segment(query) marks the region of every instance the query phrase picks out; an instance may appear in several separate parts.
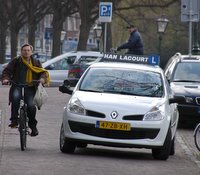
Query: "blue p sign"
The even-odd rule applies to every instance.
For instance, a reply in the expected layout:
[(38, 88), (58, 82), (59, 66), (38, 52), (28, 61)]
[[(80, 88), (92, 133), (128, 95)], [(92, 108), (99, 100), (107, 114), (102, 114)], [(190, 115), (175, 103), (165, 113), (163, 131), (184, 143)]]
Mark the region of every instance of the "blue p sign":
[(111, 12), (110, 14), (111, 10), (111, 6), (109, 5), (101, 5), (100, 8), (101, 9), (100, 12), (100, 16), (110, 16)]
[(110, 2), (100, 2), (99, 9), (99, 21), (102, 22), (111, 22), (112, 16), (112, 3)]

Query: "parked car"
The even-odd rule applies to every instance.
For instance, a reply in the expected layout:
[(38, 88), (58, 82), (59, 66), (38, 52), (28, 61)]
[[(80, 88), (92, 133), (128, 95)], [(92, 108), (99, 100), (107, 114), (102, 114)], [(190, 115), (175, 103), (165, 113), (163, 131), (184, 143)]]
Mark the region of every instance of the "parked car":
[(187, 101), (178, 104), (178, 108), (180, 116), (180, 122), (183, 123), (185, 122), (189, 124), (190, 122), (192, 123), (190, 124), (195, 123), (200, 121), (200, 56), (198, 55), (183, 55), (179, 53), (176, 53), (175, 55), (170, 58), (164, 70), (165, 75), (167, 79), (170, 83), (171, 88), (173, 91), (175, 95), (184, 96), (186, 100)]
[(84, 72), (90, 65), (96, 63), (94, 62), (98, 62), (102, 59), (103, 53), (102, 55), (98, 57), (100, 58), (90, 57), (83, 57), (79, 59), (72, 64), (69, 65), (68, 78), (63, 82), (65, 83), (69, 81), (71, 87), (75, 87), (75, 86), (80, 78)]
[[(157, 66), (138, 64), (137, 60), (142, 60), (150, 63), (150, 59), (142, 56), (137, 56), (136, 63), (100, 62), (92, 64), (84, 73), (73, 91), (67, 86), (60, 86), (59, 89), (61, 92), (71, 94), (71, 98), (64, 108), (63, 119), (60, 131), (60, 150), (65, 153), (73, 153), (77, 147), (85, 147), (90, 144), (119, 147), (147, 148), (152, 150), (152, 156), (156, 159), (166, 160), (169, 156), (175, 154), (175, 149), (174, 145), (175, 139), (175, 135), (178, 122), (178, 112), (176, 103), (180, 100), (184, 100), (184, 97), (173, 97), (168, 83), (165, 77), (162, 69)], [(119, 55), (117, 60), (115, 54), (115, 60), (119, 62), (119, 59), (128, 61), (132, 59), (130, 55), (124, 57)], [(112, 60), (112, 54), (106, 58)]]
[(94, 61), (96, 59), (97, 59), (102, 56), (102, 53), (93, 51), (79, 51), (77, 52), (68, 52), (64, 54), (58, 56), (47, 61), (43, 63), (42, 64), (43, 67), (49, 71), (50, 77), (50, 86), (58, 86), (63, 83), (64, 80), (68, 78), (68, 73), (70, 65), (75, 64), (80, 60), (88, 60), (90, 59)]

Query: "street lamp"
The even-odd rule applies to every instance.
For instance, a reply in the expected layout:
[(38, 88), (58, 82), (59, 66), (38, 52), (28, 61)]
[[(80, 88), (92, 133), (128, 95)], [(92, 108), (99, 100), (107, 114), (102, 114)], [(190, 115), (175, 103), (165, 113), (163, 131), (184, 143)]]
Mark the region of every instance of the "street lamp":
[(157, 31), (159, 34), (159, 48), (158, 46), (159, 56), (161, 52), (161, 46), (162, 36), (164, 33), (167, 27), (169, 20), (167, 18), (166, 19), (164, 15), (162, 15), (161, 18), (160, 18), (156, 20), (157, 22)]
[(99, 48), (100, 42), (100, 41), (102, 33), (102, 28), (100, 24), (96, 24), (94, 28), (93, 28), (95, 36), (97, 43), (97, 47), (99, 52), (100, 46)]
[(65, 38), (66, 32), (67, 31), (61, 31), (60, 42), (61, 42), (61, 46), (60, 51), (62, 55), (63, 49), (63, 43)]

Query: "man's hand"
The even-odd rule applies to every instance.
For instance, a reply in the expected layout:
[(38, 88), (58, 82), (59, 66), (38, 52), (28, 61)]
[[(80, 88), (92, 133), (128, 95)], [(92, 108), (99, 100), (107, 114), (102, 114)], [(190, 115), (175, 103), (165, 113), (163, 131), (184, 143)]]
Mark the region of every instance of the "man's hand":
[(121, 47), (119, 47), (118, 46), (117, 51), (121, 50)]
[(40, 83), (45, 84), (45, 79), (44, 78), (40, 78), (39, 81)]
[(2, 85), (8, 85), (9, 81), (8, 79), (4, 79), (3, 81), (2, 79)]

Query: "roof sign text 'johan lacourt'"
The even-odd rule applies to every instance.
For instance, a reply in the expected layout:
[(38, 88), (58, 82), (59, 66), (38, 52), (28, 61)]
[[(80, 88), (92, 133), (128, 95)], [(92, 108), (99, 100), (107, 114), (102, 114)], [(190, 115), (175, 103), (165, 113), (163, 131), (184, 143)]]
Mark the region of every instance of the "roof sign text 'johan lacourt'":
[(103, 61), (119, 62), (132, 63), (146, 64), (153, 65), (159, 65), (160, 60), (159, 55), (148, 55), (150, 56), (142, 55), (138, 55), (122, 54), (124, 55), (109, 53), (105, 53), (102, 60)]

